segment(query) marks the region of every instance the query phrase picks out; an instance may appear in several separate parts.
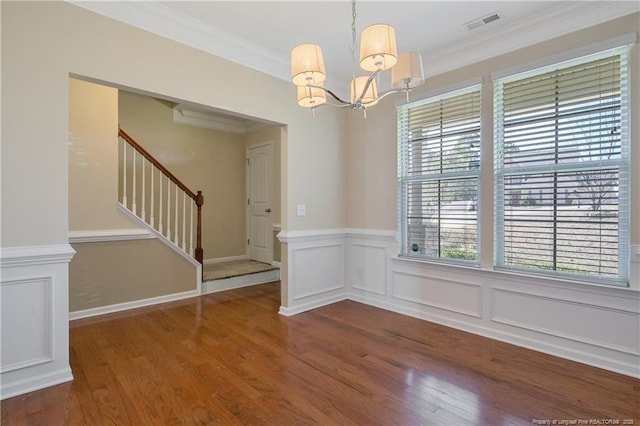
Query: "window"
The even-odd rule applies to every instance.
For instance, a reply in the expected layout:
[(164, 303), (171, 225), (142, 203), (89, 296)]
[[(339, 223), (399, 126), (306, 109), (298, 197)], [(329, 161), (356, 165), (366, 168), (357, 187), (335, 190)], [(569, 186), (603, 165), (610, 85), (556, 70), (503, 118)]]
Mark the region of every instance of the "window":
[(628, 272), (628, 130), (627, 105), (628, 101), (626, 49), (621, 48), (494, 81), (495, 262), (497, 267), (609, 283), (626, 283)]
[(401, 254), (415, 257), (477, 263), (478, 234), (477, 230), (478, 214), (478, 188), (480, 161), (480, 86), (474, 86), (466, 89), (403, 105), (398, 108), (399, 166), (399, 221)]

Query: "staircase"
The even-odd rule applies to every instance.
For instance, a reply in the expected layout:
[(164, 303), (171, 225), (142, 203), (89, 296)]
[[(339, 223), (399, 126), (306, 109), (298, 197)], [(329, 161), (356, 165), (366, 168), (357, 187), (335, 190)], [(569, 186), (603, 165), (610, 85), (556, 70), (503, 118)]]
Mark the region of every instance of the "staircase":
[(119, 128), (120, 181), (119, 198), (120, 208), (128, 215), (154, 233), (164, 242), (185, 256), (194, 259), (201, 264), (203, 263), (203, 252), (201, 240), (201, 210), (205, 199), (201, 191), (194, 192), (188, 188), (149, 153), (123, 130)]

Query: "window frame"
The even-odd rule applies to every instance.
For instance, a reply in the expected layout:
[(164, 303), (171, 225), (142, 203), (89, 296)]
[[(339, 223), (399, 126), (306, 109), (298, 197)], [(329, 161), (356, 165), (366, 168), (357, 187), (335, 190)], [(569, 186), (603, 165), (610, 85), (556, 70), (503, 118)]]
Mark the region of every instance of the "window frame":
[[(415, 260), (439, 262), (467, 266), (480, 266), (480, 225), (481, 181), (482, 117), (482, 87), (480, 79), (475, 79), (424, 97), (418, 100), (397, 105), (398, 179), (398, 230), (399, 256)], [(449, 181), (455, 179), (475, 179), (475, 198), (476, 202), (475, 215), (475, 260), (471, 260), (440, 256), (440, 246), (436, 256), (431, 256), (424, 254), (417, 254), (409, 250), (408, 241), (408, 212), (409, 208), (408, 193), (408, 185), (417, 182), (423, 183)], [(409, 109), (430, 105), (460, 96), (468, 95), (477, 92), (477, 127), (478, 157), (477, 166), (471, 167), (465, 172), (459, 171), (440, 173), (423, 173), (418, 176), (412, 176), (409, 170), (410, 165), (409, 154), (409, 136), (407, 116)], [(438, 235), (442, 234), (442, 226), (438, 224)], [(442, 150), (439, 155), (442, 159)]]
[[(493, 269), (546, 276), (606, 285), (629, 286), (630, 238), (630, 181), (630, 156), (629, 99), (630, 95), (628, 53), (629, 55), (629, 44), (623, 46), (611, 48), (569, 60), (552, 63), (542, 67), (498, 77), (493, 76), (494, 125), (493, 146), (494, 167), (493, 174), (494, 202), (494, 239), (493, 244), (494, 252)], [(620, 183), (617, 196), (618, 204), (617, 250), (618, 272), (616, 278), (559, 271), (550, 271), (539, 268), (514, 267), (505, 261), (505, 238), (504, 234), (505, 220), (505, 177), (510, 176), (567, 170), (582, 171), (597, 169), (604, 170), (609, 167), (618, 170)], [(566, 166), (554, 164), (558, 167), (505, 167), (502, 161), (504, 146), (504, 115), (502, 111), (502, 89), (505, 83), (513, 82), (559, 70), (620, 54), (620, 158), (589, 162), (579, 165), (575, 163)], [(561, 118), (555, 118), (557, 123)]]

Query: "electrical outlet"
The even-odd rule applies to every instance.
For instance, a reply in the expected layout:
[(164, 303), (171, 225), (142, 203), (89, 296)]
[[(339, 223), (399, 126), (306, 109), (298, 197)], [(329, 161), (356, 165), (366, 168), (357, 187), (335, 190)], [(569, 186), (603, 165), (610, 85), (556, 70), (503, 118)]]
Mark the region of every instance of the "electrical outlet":
[(306, 212), (306, 206), (303, 204), (298, 204), (296, 210), (297, 216), (305, 216)]

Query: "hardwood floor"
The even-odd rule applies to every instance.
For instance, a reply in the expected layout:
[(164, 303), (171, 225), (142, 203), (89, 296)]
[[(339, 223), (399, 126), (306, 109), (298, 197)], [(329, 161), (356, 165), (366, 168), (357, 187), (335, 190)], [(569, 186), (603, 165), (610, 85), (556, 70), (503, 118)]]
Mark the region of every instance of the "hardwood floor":
[(342, 302), (288, 318), (278, 315), (279, 283), (270, 283), (143, 309), (72, 322), (70, 328), (70, 359), (75, 381), (2, 401), (2, 425), (198, 425), (202, 424), (339, 425), (528, 425), (547, 420), (563, 424), (626, 424), (640, 425), (640, 380), (634, 379), (349, 301)]

